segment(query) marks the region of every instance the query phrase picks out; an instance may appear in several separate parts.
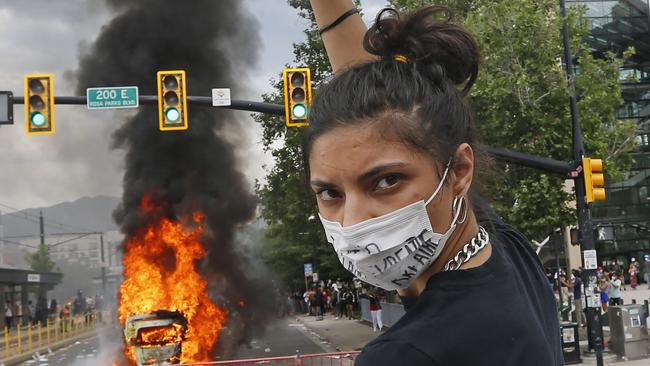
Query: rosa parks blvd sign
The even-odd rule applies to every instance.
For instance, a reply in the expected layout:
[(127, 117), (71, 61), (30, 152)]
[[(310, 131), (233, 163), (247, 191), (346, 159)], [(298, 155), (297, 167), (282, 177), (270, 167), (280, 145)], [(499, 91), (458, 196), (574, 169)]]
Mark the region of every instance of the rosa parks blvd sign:
[(88, 109), (107, 109), (130, 108), (134, 108), (138, 107), (138, 87), (134, 86), (130, 87), (116, 87), (94, 88), (87, 88), (87, 105)]

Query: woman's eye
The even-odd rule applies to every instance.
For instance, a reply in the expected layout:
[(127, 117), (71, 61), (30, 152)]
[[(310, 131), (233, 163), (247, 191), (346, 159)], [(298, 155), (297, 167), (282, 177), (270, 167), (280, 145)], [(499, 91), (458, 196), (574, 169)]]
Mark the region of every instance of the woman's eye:
[(377, 189), (385, 189), (390, 188), (397, 184), (400, 180), (401, 178), (397, 175), (389, 175), (379, 180), (376, 186)]
[(337, 191), (329, 189), (325, 189), (317, 193), (317, 196), (322, 200), (332, 200), (340, 197), (339, 193)]

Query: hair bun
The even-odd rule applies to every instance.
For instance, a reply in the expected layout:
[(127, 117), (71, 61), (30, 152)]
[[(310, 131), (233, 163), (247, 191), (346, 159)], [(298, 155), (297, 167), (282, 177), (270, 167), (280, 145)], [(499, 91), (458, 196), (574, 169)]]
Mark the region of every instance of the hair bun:
[[(457, 85), (465, 84), (464, 94), (470, 89), (477, 77), (480, 54), (477, 42), (467, 29), (462, 26), (451, 22), (451, 14), (446, 7), (438, 6), (429, 6), (401, 17), (395, 9), (385, 8), (378, 13), (374, 24), (366, 33), (364, 39), (364, 48), (370, 53), (378, 56), (386, 60), (393, 60), (395, 56), (402, 55), (415, 64), (422, 71), (435, 79), (445, 76)], [(442, 68), (443, 75), (439, 75)]]

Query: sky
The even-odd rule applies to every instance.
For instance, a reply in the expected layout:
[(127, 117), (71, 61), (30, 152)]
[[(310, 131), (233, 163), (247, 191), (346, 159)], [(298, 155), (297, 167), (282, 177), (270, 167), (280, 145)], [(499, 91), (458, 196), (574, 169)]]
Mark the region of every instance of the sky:
[[(0, 210), (7, 211), (7, 206), (19, 209), (48, 206), (86, 196), (107, 195), (120, 197), (123, 171), (123, 151), (110, 149), (111, 134), (123, 121), (130, 111), (90, 111), (84, 106), (57, 105), (55, 109), (56, 133), (52, 135), (29, 136), (25, 133), (23, 105), (15, 105), (14, 110), (14, 125), (0, 126)], [(113, 13), (101, 0), (0, 0), (0, 55), (0, 90), (10, 90), (16, 95), (23, 95), (23, 75), (30, 73), (53, 73), (56, 95), (72, 95), (76, 84), (75, 71), (78, 67), (79, 56), (96, 38), (104, 24), (111, 20)], [(285, 65), (293, 60), (292, 43), (304, 40), (303, 30), (306, 24), (288, 4), (286, 0), (242, 0), (246, 9), (258, 20), (259, 35), (263, 46), (255, 69), (250, 72), (249, 80), (250, 90), (244, 95), (232, 95), (234, 99), (261, 101), (261, 94), (271, 91), (269, 80), (277, 76)], [(263, 166), (271, 166), (274, 160), (261, 149), (261, 132), (247, 112), (241, 112), (240, 121), (251, 125), (239, 150), (241, 167), (252, 187), (256, 179), (263, 179), (265, 172)], [(366, 23), (370, 23), (375, 15), (386, 3), (382, 0), (364, 0), (362, 4)]]

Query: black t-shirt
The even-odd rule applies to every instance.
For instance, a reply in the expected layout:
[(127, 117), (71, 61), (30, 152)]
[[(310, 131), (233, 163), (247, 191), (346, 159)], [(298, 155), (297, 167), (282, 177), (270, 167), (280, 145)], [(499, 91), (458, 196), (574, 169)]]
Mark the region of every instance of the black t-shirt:
[(421, 366), (475, 366), (479, 365), (512, 366), (555, 366), (564, 364), (560, 340), (560, 333), (554, 296), (549, 286), (540, 262), (523, 235), (501, 221), (495, 221), (494, 226), (495, 234), (491, 234), (492, 253), (489, 259), (481, 266), (469, 269), (438, 273), (431, 277), (422, 293), (417, 298), (405, 299), (406, 314), (384, 334), (369, 343), (355, 361), (355, 366), (393, 366), (398, 365)]

